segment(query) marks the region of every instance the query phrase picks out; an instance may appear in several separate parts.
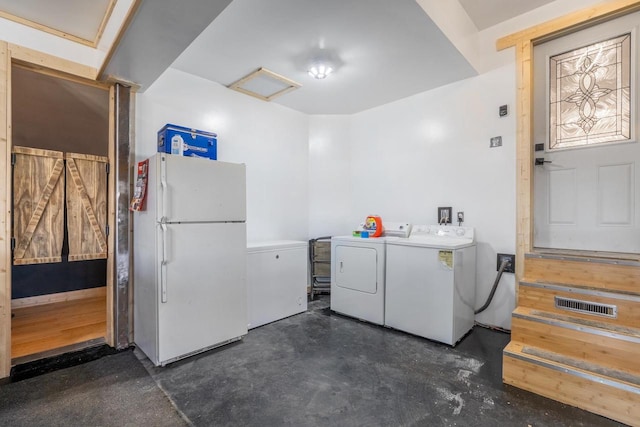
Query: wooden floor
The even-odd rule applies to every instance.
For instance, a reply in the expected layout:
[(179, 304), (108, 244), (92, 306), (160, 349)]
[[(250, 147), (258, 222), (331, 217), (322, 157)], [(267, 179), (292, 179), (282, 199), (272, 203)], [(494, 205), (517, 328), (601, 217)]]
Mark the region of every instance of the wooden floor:
[(104, 337), (106, 330), (106, 297), (102, 296), (48, 304), (36, 306), (11, 309), (14, 315), (12, 319), (11, 350), (12, 359), (47, 351)]

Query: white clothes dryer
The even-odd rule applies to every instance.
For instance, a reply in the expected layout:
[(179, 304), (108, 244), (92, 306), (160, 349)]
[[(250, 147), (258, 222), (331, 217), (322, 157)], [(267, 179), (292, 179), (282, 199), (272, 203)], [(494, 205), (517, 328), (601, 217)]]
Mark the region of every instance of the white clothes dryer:
[(454, 346), (473, 327), (475, 318), (476, 256), (476, 248), (473, 228), (468, 227), (419, 225), (414, 227), (409, 239), (388, 240), (387, 245), (386, 258), (386, 278), (385, 325), (390, 327)]
[(380, 325), (384, 325), (386, 242), (392, 240), (402, 240), (411, 229), (411, 225), (407, 223), (390, 223), (385, 225), (385, 234), (395, 237), (366, 238), (347, 236), (339, 236), (331, 238), (331, 310), (349, 316)]

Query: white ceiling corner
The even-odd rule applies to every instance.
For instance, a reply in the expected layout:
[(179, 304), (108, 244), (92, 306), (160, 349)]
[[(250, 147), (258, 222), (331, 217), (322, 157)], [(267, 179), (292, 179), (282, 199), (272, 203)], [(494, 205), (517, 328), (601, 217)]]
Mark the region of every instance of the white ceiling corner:
[(111, 0), (57, 0), (53, 1), (47, 0), (0, 0), (0, 11), (24, 20), (67, 34), (92, 43), (98, 41), (102, 24), (106, 14), (110, 12)]
[(505, 21), (554, 1), (555, 0), (458, 0), (479, 30), (486, 29), (499, 23)]

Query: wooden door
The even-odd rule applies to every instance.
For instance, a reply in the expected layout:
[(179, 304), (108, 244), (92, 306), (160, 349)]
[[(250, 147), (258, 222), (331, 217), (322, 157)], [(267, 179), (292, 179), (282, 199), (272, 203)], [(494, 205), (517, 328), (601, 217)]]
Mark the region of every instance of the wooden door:
[(14, 156), (14, 169), (13, 173), (14, 197), (13, 232), (16, 244), (13, 259), (14, 265), (60, 262), (64, 235), (64, 161), (62, 152), (22, 147), (15, 146), (13, 150)]
[(74, 153), (65, 153), (67, 175), (66, 186), (67, 222), (69, 249), (69, 261), (85, 260), (107, 258), (106, 230), (107, 226), (107, 174), (108, 158), (106, 157)]

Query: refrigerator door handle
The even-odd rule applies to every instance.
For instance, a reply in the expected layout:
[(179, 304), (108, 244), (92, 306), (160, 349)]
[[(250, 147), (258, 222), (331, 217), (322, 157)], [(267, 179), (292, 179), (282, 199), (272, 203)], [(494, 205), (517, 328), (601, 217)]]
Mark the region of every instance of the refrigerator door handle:
[(160, 215), (161, 222), (167, 222), (168, 198), (168, 187), (167, 183), (166, 160), (164, 157), (161, 157), (160, 168), (160, 183), (162, 191), (162, 211)]
[(167, 300), (167, 257), (167, 246), (166, 242), (167, 238), (167, 228), (166, 224), (161, 224), (162, 234), (162, 249), (161, 272), (161, 302), (166, 304)]

